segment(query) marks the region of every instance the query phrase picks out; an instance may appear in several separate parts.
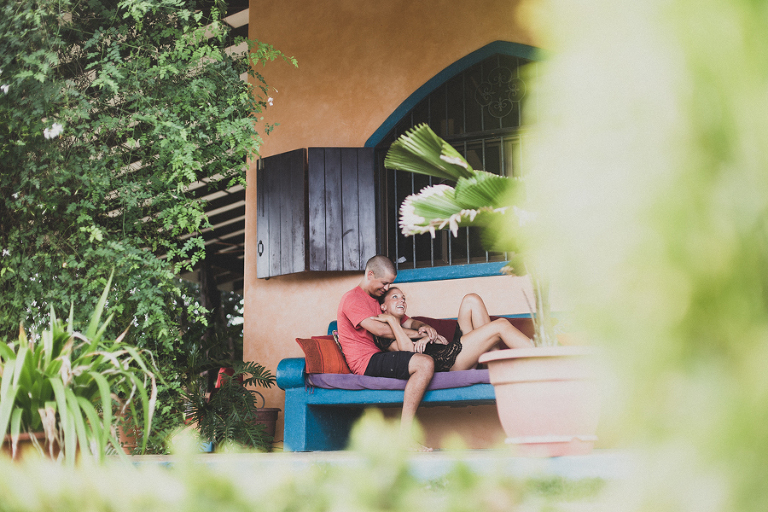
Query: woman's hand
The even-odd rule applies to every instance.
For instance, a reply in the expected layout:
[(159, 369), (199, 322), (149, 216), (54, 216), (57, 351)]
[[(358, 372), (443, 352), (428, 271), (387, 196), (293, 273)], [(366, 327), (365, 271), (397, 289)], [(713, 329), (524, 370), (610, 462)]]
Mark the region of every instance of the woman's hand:
[(371, 318), (378, 321), (385, 323), (391, 323), (391, 319), (396, 321), (395, 317), (389, 314), (385, 313), (382, 313), (377, 316)]
[(446, 345), (449, 343), (447, 339), (443, 336), (438, 334), (437, 337), (432, 343), (437, 344)]
[(413, 340), (414, 348), (414, 352), (420, 353), (424, 353), (425, 350), (428, 343), (430, 343), (430, 340), (428, 336), (426, 336), (414, 341)]

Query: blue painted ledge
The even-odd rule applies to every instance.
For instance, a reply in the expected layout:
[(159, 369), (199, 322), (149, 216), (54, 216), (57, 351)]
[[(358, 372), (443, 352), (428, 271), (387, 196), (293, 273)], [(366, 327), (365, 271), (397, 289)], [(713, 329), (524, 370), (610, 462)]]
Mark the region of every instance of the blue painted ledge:
[(508, 263), (505, 261), (501, 262), (479, 263), (472, 264), (447, 266), (412, 269), (406, 269), (398, 270), (398, 275), (393, 283), (403, 283), (444, 280), (478, 277), (496, 276), (501, 275), (501, 269)]

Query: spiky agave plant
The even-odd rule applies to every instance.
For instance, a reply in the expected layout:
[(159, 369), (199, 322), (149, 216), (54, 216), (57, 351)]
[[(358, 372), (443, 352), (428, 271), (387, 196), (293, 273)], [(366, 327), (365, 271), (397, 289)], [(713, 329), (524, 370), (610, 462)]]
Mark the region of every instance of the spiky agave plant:
[(534, 215), (514, 205), (522, 199), (522, 183), (520, 179), (501, 176), (474, 169), (456, 149), (437, 135), (425, 124), (420, 124), (403, 134), (391, 145), (384, 162), (385, 167), (435, 177), (454, 182), (455, 186), (439, 184), (426, 187), (417, 194), (407, 196), (400, 208), (400, 226), (403, 234), (407, 236), (429, 232), (434, 238), (436, 230), (449, 229), (457, 237), (459, 227), (472, 226), (482, 227), (481, 239), (485, 250), (505, 252), (511, 257), (503, 270), (520, 275), (529, 274), (533, 285), (535, 306), (529, 301), (535, 327), (534, 345), (545, 346), (557, 344), (549, 302), (549, 282), (536, 271), (534, 264), (524, 253), (524, 245)]
[(129, 405), (135, 422), (135, 402), (143, 409), (144, 429), (149, 432), (157, 393), (156, 378), (142, 351), (123, 342), (127, 330), (114, 340), (104, 340), (103, 335), (113, 316), (100, 323), (112, 279), (111, 275), (84, 333), (74, 330), (72, 307), (67, 324), (57, 318), (52, 307), (50, 314), (50, 327), (42, 332), (37, 339), (27, 337), (22, 325), (17, 341), (0, 343), (0, 368), (3, 372), (0, 387), (0, 443), (10, 434), (13, 453), (15, 457), (20, 432), (44, 432), (51, 456), (55, 445), (61, 447), (60, 455), (70, 464), (74, 464), (76, 452), (102, 461), (110, 443), (117, 453), (122, 453), (116, 434), (118, 399), (123, 397), (121, 415)]

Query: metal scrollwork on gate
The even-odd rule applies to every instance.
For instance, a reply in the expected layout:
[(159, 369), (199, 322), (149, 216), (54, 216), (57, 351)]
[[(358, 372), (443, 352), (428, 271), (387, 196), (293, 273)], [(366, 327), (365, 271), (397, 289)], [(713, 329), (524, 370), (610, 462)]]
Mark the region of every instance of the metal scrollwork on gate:
[(482, 106), (487, 108), (491, 116), (498, 118), (503, 118), (510, 114), (514, 109), (519, 108), (519, 103), (526, 93), (526, 85), (524, 81), (519, 78), (513, 76), (513, 71), (508, 68), (499, 66), (493, 69), (489, 72), (487, 77), (477, 88), (475, 95), (476, 101)]

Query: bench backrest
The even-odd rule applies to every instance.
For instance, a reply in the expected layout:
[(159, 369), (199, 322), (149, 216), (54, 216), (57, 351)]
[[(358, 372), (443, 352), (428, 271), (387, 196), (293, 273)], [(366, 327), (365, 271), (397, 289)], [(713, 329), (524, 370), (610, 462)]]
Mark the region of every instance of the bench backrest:
[[(493, 316), (490, 318), (494, 319), (502, 317), (507, 319), (524, 334), (532, 339), (534, 331), (532, 318), (530, 314), (516, 314), (512, 315)], [(334, 330), (337, 330), (337, 321), (335, 320), (329, 323), (327, 334), (331, 335)], [(452, 333), (451, 336), (445, 336), (450, 341), (452, 338)], [(440, 320), (457, 320), (454, 318), (452, 319), (437, 319)], [(417, 319), (423, 319), (424, 317), (417, 317)]]

